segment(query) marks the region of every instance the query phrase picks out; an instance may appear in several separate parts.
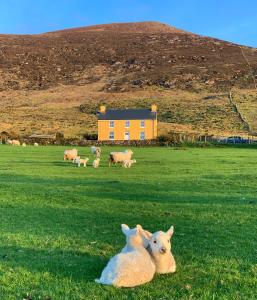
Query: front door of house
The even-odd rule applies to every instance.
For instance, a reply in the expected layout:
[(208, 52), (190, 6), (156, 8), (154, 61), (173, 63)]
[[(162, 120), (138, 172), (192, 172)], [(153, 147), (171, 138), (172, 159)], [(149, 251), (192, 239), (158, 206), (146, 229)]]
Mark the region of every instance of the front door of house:
[(124, 140), (130, 140), (130, 133), (129, 132), (125, 132), (124, 136)]

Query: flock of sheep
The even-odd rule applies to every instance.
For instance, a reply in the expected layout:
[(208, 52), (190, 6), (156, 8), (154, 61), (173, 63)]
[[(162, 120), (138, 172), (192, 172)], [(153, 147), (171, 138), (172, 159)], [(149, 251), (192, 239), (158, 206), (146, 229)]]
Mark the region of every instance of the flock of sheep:
[[(136, 160), (132, 159), (133, 152), (130, 150), (126, 150), (122, 152), (111, 152), (109, 156), (109, 167), (113, 164), (121, 163), (124, 168), (129, 168), (133, 165), (132, 164), (136, 163)], [(63, 159), (66, 160), (71, 161), (76, 164), (77, 164), (79, 168), (82, 164), (85, 168), (86, 167), (89, 160), (88, 158), (81, 158), (78, 154), (78, 150), (74, 148), (74, 149), (65, 150)], [(99, 147), (91, 146), (91, 151), (96, 157), (93, 162), (92, 166), (95, 168), (98, 168), (100, 164), (101, 152), (101, 148)]]
[[(18, 146), (26, 147), (27, 145), (24, 141), (21, 145), (21, 142), (18, 140), (12, 140), (8, 139), (6, 142), (7, 145)], [(39, 146), (39, 144), (35, 142), (34, 145), (35, 146)]]
[(131, 229), (126, 225), (122, 223), (122, 231), (126, 237), (126, 244), (120, 253), (112, 257), (103, 271), (100, 278), (95, 280), (96, 282), (101, 284), (112, 285), (116, 287), (134, 287), (148, 282), (152, 280), (155, 273), (164, 274), (176, 272), (176, 263), (171, 251), (171, 245), (170, 241), (174, 231), (173, 225), (167, 232), (159, 231), (153, 234), (143, 229), (141, 225), (137, 225), (135, 229)]

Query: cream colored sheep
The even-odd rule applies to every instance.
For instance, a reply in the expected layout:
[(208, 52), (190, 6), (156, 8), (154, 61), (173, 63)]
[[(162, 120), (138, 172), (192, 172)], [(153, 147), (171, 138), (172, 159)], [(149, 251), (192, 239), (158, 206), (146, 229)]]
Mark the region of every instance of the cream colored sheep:
[(36, 147), (40, 146), (39, 145), (39, 144), (35, 142), (34, 145)]
[(148, 252), (145, 248), (144, 241), (142, 237), (145, 234), (140, 225), (133, 229), (129, 229), (128, 225), (122, 224), (122, 230), (126, 237), (127, 245), (123, 248), (122, 252), (113, 257), (108, 263), (101, 275), (100, 279), (97, 279), (96, 282), (101, 284), (112, 285), (118, 287), (134, 287), (151, 281), (155, 273), (155, 266)]
[(8, 139), (6, 142), (7, 145), (12, 145), (12, 140)]
[(67, 160), (73, 161), (75, 157), (76, 158), (78, 156), (78, 152), (77, 149), (73, 148), (75, 149), (69, 150), (65, 150), (64, 153), (64, 158), (62, 159)]
[(88, 158), (82, 159), (80, 158), (77, 164), (78, 164), (78, 166), (79, 168), (82, 163), (85, 168), (87, 164), (87, 162), (90, 160)]
[(12, 145), (15, 146), (20, 146), (20, 141), (18, 140), (12, 140)]
[(136, 163), (136, 160), (126, 160), (122, 162), (122, 167), (126, 168), (130, 168), (132, 165), (132, 164)]
[(174, 273), (176, 270), (176, 263), (174, 258), (171, 252), (171, 245), (170, 240), (173, 234), (174, 230), (173, 226), (171, 226), (169, 230), (167, 232), (159, 231), (153, 234), (145, 230), (144, 232), (149, 240), (149, 244), (148, 248), (147, 248), (152, 257), (156, 267), (156, 272), (162, 274), (170, 273)]
[(26, 147), (27, 146), (25, 142), (23, 142), (22, 145), (22, 147)]
[(111, 164), (122, 163), (127, 160), (131, 160), (133, 153), (131, 150), (126, 150), (123, 152), (112, 152), (110, 153), (109, 162), (109, 166), (110, 168)]
[(93, 166), (94, 168), (98, 168), (100, 163), (100, 158), (96, 158), (93, 162)]

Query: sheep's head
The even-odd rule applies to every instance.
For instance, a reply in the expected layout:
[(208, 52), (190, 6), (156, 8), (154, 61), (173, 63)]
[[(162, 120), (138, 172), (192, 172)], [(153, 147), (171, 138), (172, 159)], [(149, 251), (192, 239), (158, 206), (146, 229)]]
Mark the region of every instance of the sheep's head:
[(174, 231), (174, 227), (172, 225), (169, 230), (167, 232), (159, 231), (153, 234), (149, 233), (151, 232), (145, 231), (145, 232), (147, 236), (150, 240), (149, 242), (150, 250), (153, 256), (163, 255), (170, 252), (171, 250), (171, 245), (170, 240), (172, 236)]
[(142, 247), (147, 248), (149, 243), (149, 241), (147, 235), (146, 235), (144, 230), (143, 230), (141, 225), (137, 225), (135, 228), (131, 229), (130, 229), (128, 225), (124, 224), (121, 225), (122, 231), (126, 237), (126, 242), (129, 248), (130, 247), (134, 248), (138, 247)]

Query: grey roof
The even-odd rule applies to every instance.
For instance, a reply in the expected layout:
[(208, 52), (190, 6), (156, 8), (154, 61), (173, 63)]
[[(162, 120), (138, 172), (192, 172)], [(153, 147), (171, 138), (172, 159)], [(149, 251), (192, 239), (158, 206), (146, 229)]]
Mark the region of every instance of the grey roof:
[(98, 115), (98, 120), (144, 120), (148, 119), (155, 120), (158, 113), (154, 112), (153, 112), (149, 109), (122, 109), (120, 110), (108, 110), (107, 109), (105, 113), (102, 113), (98, 112), (97, 117)]

